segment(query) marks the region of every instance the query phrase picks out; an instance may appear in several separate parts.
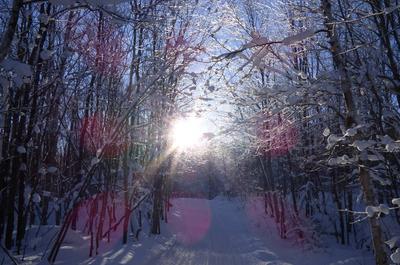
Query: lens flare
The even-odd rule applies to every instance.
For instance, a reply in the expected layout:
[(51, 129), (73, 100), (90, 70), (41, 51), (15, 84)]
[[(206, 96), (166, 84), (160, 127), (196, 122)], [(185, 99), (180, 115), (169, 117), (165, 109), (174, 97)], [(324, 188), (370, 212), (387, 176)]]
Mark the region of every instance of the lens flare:
[(172, 210), (169, 214), (168, 224), (167, 228), (171, 233), (176, 235), (179, 243), (186, 245), (192, 245), (200, 242), (206, 235), (210, 227), (212, 218), (211, 214), (211, 210), (209, 204), (207, 200), (191, 199), (176, 199), (172, 201)]
[(184, 118), (176, 120), (173, 124), (170, 134), (171, 139), (172, 143), (174, 149), (184, 150), (190, 148), (197, 147), (201, 144), (202, 140), (202, 136), (204, 132), (204, 128), (201, 119), (196, 117), (187, 117), (189, 118)]

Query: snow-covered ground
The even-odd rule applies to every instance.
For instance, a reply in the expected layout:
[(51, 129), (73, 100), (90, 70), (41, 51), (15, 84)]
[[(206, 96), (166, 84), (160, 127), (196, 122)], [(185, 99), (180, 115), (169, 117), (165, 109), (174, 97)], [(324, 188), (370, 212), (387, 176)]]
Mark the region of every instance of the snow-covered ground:
[[(126, 264), (145, 265), (207, 265), (237, 265), (241, 264), (270, 265), (288, 265), (293, 264), (300, 265), (349, 264), (360, 265), (373, 264), (371, 253), (340, 246), (333, 243), (326, 243), (324, 248), (305, 249), (287, 240), (280, 239), (275, 228), (275, 224), (263, 213), (262, 204), (254, 200), (244, 204), (238, 200), (229, 200), (220, 196), (212, 200), (181, 198), (172, 200), (173, 207), (169, 213), (168, 224), (164, 224), (162, 228), (162, 235), (149, 237), (144, 236), (137, 242), (131, 242), (124, 246), (119, 242), (107, 245), (96, 257), (88, 258), (88, 239), (79, 235), (79, 233), (70, 231), (67, 239), (61, 250), (56, 264), (63, 265), (77, 264), (100, 265)], [(25, 264), (36, 264), (35, 260)]]

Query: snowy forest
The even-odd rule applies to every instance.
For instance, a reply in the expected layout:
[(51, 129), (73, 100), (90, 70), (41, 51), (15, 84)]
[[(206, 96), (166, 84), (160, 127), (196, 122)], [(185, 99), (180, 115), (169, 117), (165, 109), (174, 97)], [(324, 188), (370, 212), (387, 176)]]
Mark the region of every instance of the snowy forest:
[(90, 264), (95, 265), (125, 264), (290, 265), (325, 265), (346, 264), (379, 265), (400, 264), (400, 0), (30, 0), (0, 0), (0, 265)]

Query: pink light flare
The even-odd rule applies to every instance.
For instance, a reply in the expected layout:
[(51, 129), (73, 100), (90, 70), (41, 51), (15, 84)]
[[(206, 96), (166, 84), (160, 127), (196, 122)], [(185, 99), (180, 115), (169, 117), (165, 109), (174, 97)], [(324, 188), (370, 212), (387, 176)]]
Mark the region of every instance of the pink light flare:
[(281, 113), (273, 114), (261, 113), (257, 118), (257, 128), (258, 148), (259, 152), (270, 154), (273, 157), (277, 157), (282, 156), (286, 154), (297, 145), (298, 141), (298, 131), (293, 122), (286, 115)]
[(72, 220), (71, 229), (79, 231), (84, 240), (80, 242), (82, 250), (88, 251), (89, 257), (91, 257), (110, 250), (114, 248), (116, 244), (120, 244), (122, 240), (124, 223), (120, 221), (126, 215), (126, 210), (123, 196), (114, 192), (100, 192), (89, 197), (81, 201), (72, 211)]
[(191, 200), (184, 200), (176, 199), (172, 201), (173, 207), (169, 213), (168, 225), (167, 227), (169, 231), (177, 236), (177, 241), (185, 245), (191, 245), (195, 244), (199, 242), (204, 238), (208, 231), (210, 227), (211, 223), (211, 211), (208, 202), (205, 200), (199, 200), (195, 199)]
[(79, 22), (80, 26), (73, 30), (72, 35), (74, 41), (71, 48), (79, 54), (90, 68), (92, 70), (99, 74), (107, 76), (117, 76), (122, 72), (126, 65), (126, 57), (127, 53), (126, 49), (123, 45), (124, 41), (124, 32), (118, 28), (118, 26), (111, 23), (106, 27), (98, 21), (91, 19), (89, 20), (83, 20)]
[(123, 137), (117, 137), (112, 141), (110, 141), (112, 137), (114, 130), (117, 125), (117, 121), (115, 120), (106, 119), (99, 114), (94, 115), (89, 117), (84, 118), (81, 123), (81, 127), (79, 131), (79, 141), (82, 141), (84, 149), (92, 156), (98, 156), (101, 151), (104, 158), (112, 158), (118, 156), (126, 150), (127, 144)]

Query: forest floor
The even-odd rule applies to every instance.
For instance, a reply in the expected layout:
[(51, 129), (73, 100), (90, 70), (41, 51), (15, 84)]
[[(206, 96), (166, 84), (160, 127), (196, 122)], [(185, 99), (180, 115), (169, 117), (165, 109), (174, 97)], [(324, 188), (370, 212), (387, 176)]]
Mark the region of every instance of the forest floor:
[[(288, 240), (283, 240), (279, 238), (274, 222), (264, 214), (261, 200), (254, 199), (244, 203), (236, 199), (230, 200), (220, 197), (211, 200), (182, 198), (172, 200), (172, 206), (168, 215), (168, 223), (162, 225), (162, 235), (149, 237), (142, 233), (140, 241), (130, 242), (125, 246), (121, 246), (120, 242), (107, 245), (106, 249), (102, 249), (97, 256), (88, 259), (89, 238), (81, 236), (78, 232), (70, 232), (65, 243), (62, 247), (56, 264), (61, 265), (81, 264), (96, 265), (130, 264), (141, 265), (237, 265), (241, 264), (246, 265), (254, 264), (259, 265), (337, 265), (341, 264), (352, 265), (365, 265), (373, 264), (371, 253), (353, 249), (324, 241), (324, 246), (305, 246), (301, 247)], [(37, 259), (28, 256), (24, 264), (38, 264)], [(43, 260), (40, 264), (47, 264)]]

